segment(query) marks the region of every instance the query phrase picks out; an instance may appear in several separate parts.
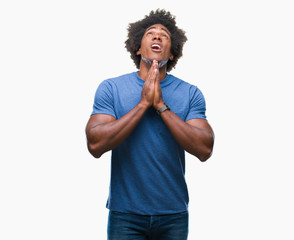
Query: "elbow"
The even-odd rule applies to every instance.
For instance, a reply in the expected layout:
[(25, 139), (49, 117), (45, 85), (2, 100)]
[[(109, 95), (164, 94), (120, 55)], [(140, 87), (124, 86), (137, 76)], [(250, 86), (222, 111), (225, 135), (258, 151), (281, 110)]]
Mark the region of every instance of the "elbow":
[(101, 157), (103, 153), (99, 148), (98, 146), (94, 144), (89, 144), (88, 142), (88, 150), (93, 157), (95, 158), (99, 158)]
[(214, 143), (214, 136), (213, 136), (210, 142), (203, 146), (203, 148), (199, 155), (200, 156), (197, 156), (201, 162), (205, 162), (212, 156)]
[(202, 162), (205, 162), (211, 157), (213, 152), (213, 148), (211, 147), (212, 148), (207, 148), (200, 153), (195, 156)]
[(90, 154), (95, 158), (100, 158), (107, 150), (105, 144), (105, 138), (102, 138), (101, 135), (94, 132), (93, 133), (93, 128), (92, 128), (87, 131), (86, 132), (87, 147)]
[(199, 156), (198, 157), (198, 158), (201, 162), (205, 162), (211, 157), (212, 153), (212, 151), (206, 153), (204, 153)]
[(202, 150), (201, 152), (199, 151), (194, 152), (194, 151), (189, 152), (188, 150), (188, 152), (198, 158), (201, 162), (205, 162), (210, 158), (212, 154), (212, 150), (208, 150), (204, 151)]
[(93, 157), (97, 159), (101, 157), (102, 155), (102, 154), (94, 152), (90, 152)]

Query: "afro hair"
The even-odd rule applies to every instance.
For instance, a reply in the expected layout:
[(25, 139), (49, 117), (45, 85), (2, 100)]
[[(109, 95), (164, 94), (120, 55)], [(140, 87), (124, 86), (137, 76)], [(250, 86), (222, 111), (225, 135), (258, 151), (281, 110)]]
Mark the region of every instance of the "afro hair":
[(171, 15), (171, 13), (164, 10), (157, 9), (156, 12), (152, 11), (147, 15), (143, 19), (133, 23), (130, 23), (128, 27), (128, 37), (126, 41), (125, 40), (125, 45), (126, 49), (130, 52), (132, 58), (135, 64), (138, 69), (140, 68), (140, 64), (141, 56), (136, 54), (139, 49), (140, 49), (141, 45), (141, 41), (145, 32), (147, 28), (155, 24), (160, 24), (164, 26), (168, 29), (171, 34), (171, 52), (174, 56), (173, 60), (169, 60), (167, 64), (167, 72), (171, 71), (176, 65), (178, 60), (182, 55), (183, 48), (184, 44), (187, 40), (187, 38), (184, 31), (180, 29), (176, 26), (175, 16)]

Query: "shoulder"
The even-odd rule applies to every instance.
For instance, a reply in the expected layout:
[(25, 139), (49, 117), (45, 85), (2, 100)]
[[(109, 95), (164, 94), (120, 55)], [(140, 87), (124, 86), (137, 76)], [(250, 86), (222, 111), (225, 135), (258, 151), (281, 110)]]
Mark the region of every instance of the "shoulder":
[(194, 93), (198, 92), (202, 93), (201, 92), (197, 85), (191, 83), (175, 76), (171, 74), (168, 75), (168, 76), (171, 82), (178, 87), (181, 87), (179, 88), (183, 89), (193, 95)]
[(187, 81), (182, 79), (182, 78), (177, 77), (171, 74), (168, 74), (168, 78), (170, 79), (169, 81), (173, 82), (175, 84), (180, 84), (186, 87), (192, 87), (197, 88), (197, 86)]
[(130, 73), (122, 75), (114, 77), (113, 77), (103, 80), (98, 84), (97, 89), (98, 92), (105, 91), (112, 92), (114, 88), (119, 88), (128, 82), (130, 82), (134, 77), (134, 73)]
[(135, 79), (135, 72), (131, 72), (133, 73), (129, 73), (122, 75), (110, 78), (107, 79), (101, 82), (101, 84), (108, 84), (112, 85), (115, 84), (119, 84), (124, 83), (133, 79), (134, 77)]
[(171, 79), (173, 79), (173, 81), (176, 87), (177, 91), (182, 97), (183, 98), (187, 99), (190, 103), (190, 106), (195, 105), (205, 105), (205, 99), (204, 95), (198, 86), (187, 81), (181, 79), (172, 75), (170, 75)]

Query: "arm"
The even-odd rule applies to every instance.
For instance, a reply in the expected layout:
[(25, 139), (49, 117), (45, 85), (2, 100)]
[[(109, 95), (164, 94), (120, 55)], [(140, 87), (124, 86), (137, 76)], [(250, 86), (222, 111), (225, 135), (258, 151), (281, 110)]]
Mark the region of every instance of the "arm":
[(91, 116), (86, 127), (87, 143), (89, 151), (94, 157), (98, 158), (104, 153), (109, 150), (113, 149), (122, 143), (126, 139), (136, 126), (139, 122), (143, 116), (147, 108), (143, 104), (138, 104), (135, 108), (121, 118), (117, 120), (112, 116), (103, 114), (96, 114)]
[(158, 66), (154, 63), (152, 67), (151, 67), (146, 80), (143, 86), (141, 94), (141, 100), (138, 105), (134, 107), (131, 111), (126, 114), (121, 118), (116, 120), (113, 116), (108, 115), (104, 114), (96, 114), (91, 116), (87, 124), (86, 128), (87, 144), (89, 151), (94, 157), (98, 158), (104, 153), (117, 147), (127, 138), (137, 125), (139, 123), (147, 109), (152, 105), (154, 97), (155, 80), (158, 76)]
[(208, 123), (205, 119), (192, 119), (185, 122), (174, 113), (171, 111), (164, 111), (161, 115), (163, 120), (178, 143), (188, 152), (197, 157), (200, 161), (204, 162), (211, 156), (213, 148), (214, 140), (214, 134), (212, 129)]
[[(164, 111), (161, 115), (164, 122), (169, 129), (176, 141), (188, 152), (197, 157), (200, 161), (204, 162), (211, 156), (213, 148), (214, 140), (214, 135), (213, 131), (211, 127), (205, 119), (192, 119), (185, 122), (174, 113), (171, 111)], [(160, 109), (164, 104), (160, 85), (158, 77), (156, 80), (154, 100), (153, 105), (156, 110)]]

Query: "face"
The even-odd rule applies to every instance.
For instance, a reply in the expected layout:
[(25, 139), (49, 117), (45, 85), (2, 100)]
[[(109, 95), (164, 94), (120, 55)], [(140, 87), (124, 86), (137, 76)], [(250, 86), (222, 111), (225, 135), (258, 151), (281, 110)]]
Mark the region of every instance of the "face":
[(172, 54), (170, 53), (171, 45), (171, 37), (170, 33), (167, 28), (160, 24), (155, 24), (146, 29), (146, 30), (141, 41), (141, 48), (137, 51), (137, 55), (143, 54), (142, 55), (143, 57), (147, 59), (152, 61), (155, 60), (159, 61), (172, 60), (173, 58)]

